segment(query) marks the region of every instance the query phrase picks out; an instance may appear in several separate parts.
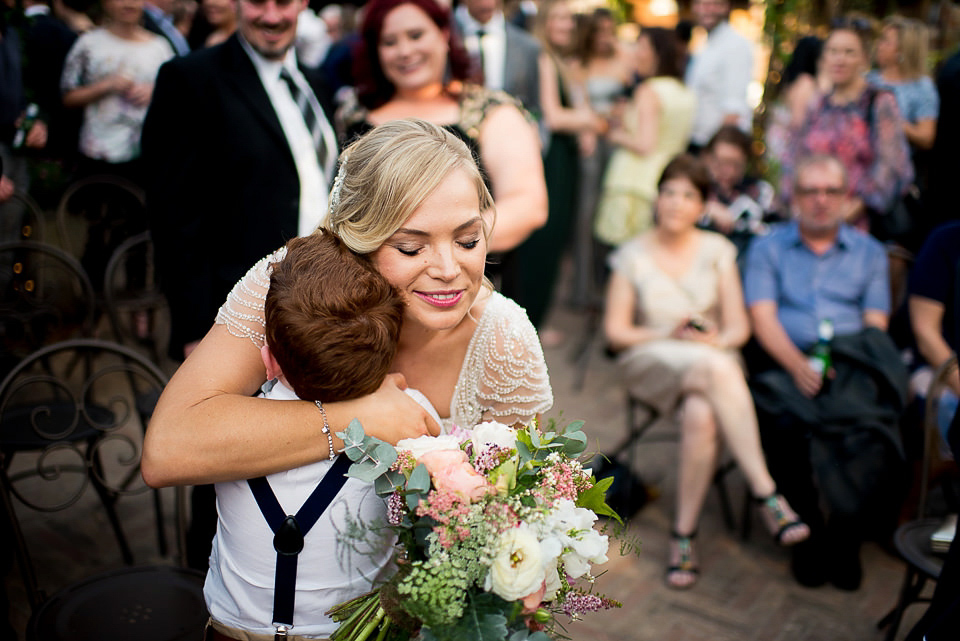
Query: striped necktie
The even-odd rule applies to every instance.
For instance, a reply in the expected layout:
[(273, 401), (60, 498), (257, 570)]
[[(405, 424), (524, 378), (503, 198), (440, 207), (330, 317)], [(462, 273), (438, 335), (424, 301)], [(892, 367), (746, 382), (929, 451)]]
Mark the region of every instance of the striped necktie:
[(323, 171), (327, 171), (327, 162), (329, 154), (319, 119), (308, 94), (300, 89), (287, 69), (283, 68), (280, 72), (280, 77), (286, 84), (293, 100), (297, 105), (302, 115), (307, 128), (311, 135), (316, 149), (319, 166)]

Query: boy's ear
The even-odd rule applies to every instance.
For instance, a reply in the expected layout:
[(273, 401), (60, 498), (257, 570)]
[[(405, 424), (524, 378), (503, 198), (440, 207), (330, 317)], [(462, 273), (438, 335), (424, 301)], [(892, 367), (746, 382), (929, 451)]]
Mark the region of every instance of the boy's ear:
[(275, 359), (268, 345), (264, 345), (261, 349), (261, 357), (266, 370), (266, 374), (267, 380), (273, 380), (282, 376), (282, 371), (279, 365)]

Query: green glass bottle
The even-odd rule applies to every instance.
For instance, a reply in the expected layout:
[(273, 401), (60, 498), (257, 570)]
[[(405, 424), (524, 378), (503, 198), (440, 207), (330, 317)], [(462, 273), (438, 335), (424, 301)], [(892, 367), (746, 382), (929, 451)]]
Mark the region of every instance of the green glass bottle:
[(829, 319), (822, 319), (818, 325), (818, 339), (811, 351), (809, 359), (810, 366), (821, 375), (822, 380), (826, 381), (829, 372), (832, 366), (832, 360), (831, 345), (834, 335), (833, 322)]

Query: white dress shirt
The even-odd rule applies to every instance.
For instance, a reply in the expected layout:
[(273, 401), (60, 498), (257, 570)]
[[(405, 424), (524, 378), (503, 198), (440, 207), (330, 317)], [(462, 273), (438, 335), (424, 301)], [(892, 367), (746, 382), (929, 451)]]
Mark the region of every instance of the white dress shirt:
[(747, 92), (753, 70), (753, 56), (750, 43), (733, 29), (727, 21), (718, 24), (708, 35), (706, 43), (693, 57), (686, 74), (686, 85), (696, 93), (697, 105), (692, 136), (692, 142), (704, 146), (722, 125), (727, 114), (737, 114), (738, 126), (746, 132), (750, 131), (751, 111), (747, 101)]
[(482, 25), (472, 18), (466, 10), (466, 6), (462, 5), (457, 8), (457, 19), (463, 30), (465, 47), (471, 55), (479, 55), (481, 43), (477, 33), (482, 29), (485, 34), (483, 38), (484, 84), (486, 88), (504, 90), (504, 83), (506, 60), (506, 23), (502, 12), (497, 11), (488, 22)]
[[(395, 535), (386, 526), (387, 516), (385, 500), (376, 495), (372, 484), (349, 478), (329, 506), (305, 536), (304, 547), (298, 558), (293, 634), (311, 637), (330, 637), (340, 626), (324, 614), (333, 606), (369, 591), (375, 582), (394, 572), (390, 562)], [(216, 483), (218, 519), (204, 590), (208, 610), (213, 619), (227, 626), (272, 636), (275, 630), (272, 624), (276, 555), (273, 545), (274, 536), (246, 480)], [(295, 515), (334, 463), (325, 460), (266, 476), (272, 490), (285, 513)], [(299, 400), (291, 388), (279, 381), (262, 397), (280, 400)], [(440, 423), (435, 409), (420, 392), (408, 388), (407, 392)]]
[[(314, 93), (297, 67), (296, 56), (292, 47), (282, 61), (268, 60), (252, 49), (241, 35), (239, 41), (251, 59), (277, 115), (295, 162), (300, 184), (298, 235), (304, 236), (314, 232), (327, 210), (329, 186), (332, 182), (332, 173), (336, 165), (337, 149), (335, 136)], [(280, 77), (280, 69), (286, 69), (299, 87), (311, 100), (328, 150), (326, 167), (320, 167), (316, 149), (299, 107), (294, 101), (286, 84)]]

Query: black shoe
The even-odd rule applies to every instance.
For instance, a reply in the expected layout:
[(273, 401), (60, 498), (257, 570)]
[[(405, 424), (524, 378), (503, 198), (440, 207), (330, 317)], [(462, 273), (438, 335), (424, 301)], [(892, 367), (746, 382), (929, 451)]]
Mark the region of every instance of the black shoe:
[(796, 581), (803, 586), (813, 588), (823, 586), (828, 581), (828, 572), (824, 548), (815, 540), (807, 540), (792, 547), (791, 571)]
[(830, 582), (839, 589), (849, 591), (855, 591), (860, 588), (863, 574), (860, 558), (859, 546), (845, 546), (836, 550), (830, 568)]

